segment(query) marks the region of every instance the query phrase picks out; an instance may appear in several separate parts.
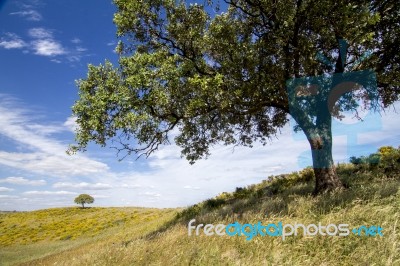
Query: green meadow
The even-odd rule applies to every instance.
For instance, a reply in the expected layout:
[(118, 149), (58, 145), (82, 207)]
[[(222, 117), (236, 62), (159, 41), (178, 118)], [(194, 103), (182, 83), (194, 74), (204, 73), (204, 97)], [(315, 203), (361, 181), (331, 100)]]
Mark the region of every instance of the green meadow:
[[(272, 176), (261, 183), (238, 189), (231, 193), (222, 193), (215, 197), (184, 209), (112, 208), (60, 208), (18, 213), (2, 213), (0, 217), (0, 257), (1, 265), (400, 265), (400, 172), (399, 149), (380, 149), (379, 153), (367, 157), (351, 158), (352, 163), (337, 165), (337, 171), (346, 188), (331, 193), (313, 196), (314, 172), (309, 168), (289, 174)], [(202, 232), (198, 235), (188, 235), (188, 222), (192, 219), (196, 219), (195, 224), (227, 224), (235, 222), (255, 224), (259, 221), (266, 223), (339, 224), (349, 224), (349, 229), (361, 226), (382, 226), (384, 236), (359, 236), (351, 233), (347, 236), (305, 236), (301, 234), (289, 236), (284, 240), (280, 237), (263, 236), (258, 235), (248, 241), (245, 236), (207, 236)], [(378, 155), (381, 161), (370, 160)]]

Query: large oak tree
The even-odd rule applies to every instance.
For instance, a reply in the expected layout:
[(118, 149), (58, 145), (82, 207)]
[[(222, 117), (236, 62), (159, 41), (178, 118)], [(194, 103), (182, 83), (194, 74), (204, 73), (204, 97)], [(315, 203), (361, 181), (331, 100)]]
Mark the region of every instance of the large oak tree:
[[(80, 98), (72, 108), (79, 127), (76, 135), (77, 145), (71, 147), (70, 152), (85, 150), (89, 142), (106, 145), (110, 139), (117, 144), (118, 151), (125, 151), (127, 156), (133, 153), (148, 156), (160, 146), (169, 142), (172, 132), (177, 133), (174, 140), (182, 149), (182, 153), (191, 163), (209, 155), (209, 148), (218, 143), (250, 146), (256, 141), (266, 144), (288, 121), (288, 114), (292, 116), (306, 135), (311, 147), (316, 178), (315, 192), (322, 192), (343, 186), (336, 173), (332, 157), (331, 115), (340, 117), (342, 111), (356, 110), (360, 99), (366, 99), (367, 93), (357, 93), (353, 90), (349, 90), (330, 104), (329, 90), (334, 84), (334, 77), (327, 81), (330, 85), (319, 93), (308, 88), (308, 95), (319, 96), (294, 104), (288, 92), (288, 84), (303, 77), (327, 77), (349, 72), (369, 70), (376, 74), (378, 107), (387, 107), (399, 98), (400, 77), (399, 72), (400, 56), (399, 49), (400, 43), (399, 6), (396, 0), (379, 1), (309, 0), (227, 0), (219, 2), (204, 1), (200, 4), (192, 4), (177, 0), (115, 0), (117, 11), (114, 18), (120, 42), (116, 49), (120, 56), (119, 67), (114, 67), (110, 62), (97, 66), (90, 65), (87, 77), (78, 82)], [(316, 54), (326, 57), (324, 63), (317, 59)], [(363, 57), (369, 51), (369, 56)]]

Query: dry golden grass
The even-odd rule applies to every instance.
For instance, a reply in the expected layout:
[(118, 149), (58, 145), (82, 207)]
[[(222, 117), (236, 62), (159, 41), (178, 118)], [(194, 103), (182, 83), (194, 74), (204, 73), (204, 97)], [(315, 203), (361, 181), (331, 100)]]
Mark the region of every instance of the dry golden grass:
[(76, 247), (89, 246), (93, 243), (98, 243), (112, 237), (120, 236), (118, 240), (122, 239), (120, 234), (133, 228), (139, 228), (143, 225), (170, 218), (177, 212), (173, 209), (128, 208), (89, 208), (83, 209), (74, 207), (72, 208), (58, 208), (42, 210), (30, 212), (4, 213), (0, 214), (0, 265), (10, 265), (65, 251)]

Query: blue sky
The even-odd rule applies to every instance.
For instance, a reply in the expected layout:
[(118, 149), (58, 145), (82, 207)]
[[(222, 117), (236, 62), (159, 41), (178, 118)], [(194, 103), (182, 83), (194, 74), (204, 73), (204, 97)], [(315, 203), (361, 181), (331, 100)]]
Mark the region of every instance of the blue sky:
[[(88, 63), (96, 65), (108, 59), (116, 63), (117, 57), (113, 51), (116, 43), (115, 28), (112, 20), (115, 9), (111, 1), (85, 0), (60, 0), (54, 1), (28, 0), (0, 1), (0, 210), (29, 210), (52, 207), (73, 206), (73, 199), (80, 193), (92, 194), (96, 200), (93, 206), (132, 206), (165, 207), (186, 206), (216, 195), (224, 191), (233, 191), (236, 187), (248, 185), (266, 179), (269, 175), (290, 172), (310, 164), (308, 143), (300, 134), (294, 137), (290, 125), (282, 129), (282, 133), (267, 146), (257, 145), (252, 148), (214, 147), (210, 159), (200, 161), (192, 166), (180, 156), (180, 149), (174, 145), (164, 147), (148, 159), (136, 160), (133, 156), (118, 163), (114, 150), (91, 145), (86, 153), (68, 157), (65, 152), (74, 139), (74, 120), (71, 116), (71, 107), (78, 96), (75, 80), (86, 77)], [(334, 123), (334, 161), (346, 161), (352, 154), (364, 154), (375, 151), (379, 146), (388, 145), (399, 146), (400, 118), (392, 109), (381, 115), (367, 115), (364, 124), (349, 118), (346, 122)]]

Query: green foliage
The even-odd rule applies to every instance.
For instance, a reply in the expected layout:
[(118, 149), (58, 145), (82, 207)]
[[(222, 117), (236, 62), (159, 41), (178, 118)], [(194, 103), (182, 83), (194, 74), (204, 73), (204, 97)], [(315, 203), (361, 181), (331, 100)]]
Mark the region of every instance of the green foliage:
[(234, 193), (233, 191), (233, 197), (239, 199), (250, 197), (248, 196), (254, 193), (254, 189), (250, 188), (245, 188), (237, 187), (235, 191)]
[(202, 210), (202, 206), (197, 205), (199, 204), (193, 204), (195, 205), (191, 206), (176, 214), (176, 219), (185, 220), (190, 219), (194, 217), (195, 217), (200, 214)]
[(354, 156), (350, 157), (350, 162), (360, 167), (361, 168), (365, 168), (365, 170), (374, 168), (375, 166), (379, 164), (380, 156), (379, 154), (372, 154), (368, 156), (364, 156), (356, 157)]
[(395, 176), (400, 177), (400, 145), (397, 149), (389, 146), (384, 146), (386, 147), (381, 147), (379, 150), (380, 157), (380, 161), (379, 165), (383, 170), (386, 175), (391, 175)]
[[(120, 40), (117, 49), (120, 55), (119, 67), (114, 67), (110, 62), (97, 66), (89, 65), (87, 78), (78, 81), (79, 99), (72, 108), (79, 126), (76, 137), (77, 145), (70, 147), (70, 153), (85, 149), (91, 140), (103, 146), (110, 140), (114, 141), (117, 151), (129, 155), (133, 153), (148, 156), (161, 145), (169, 143), (174, 131), (175, 141), (182, 148), (181, 152), (191, 163), (208, 156), (210, 147), (217, 143), (251, 146), (256, 141), (266, 144), (288, 121), (287, 114), (290, 113), (286, 88), (286, 81), (291, 78), (336, 73), (370, 68), (377, 73), (380, 97), (386, 107), (398, 99), (400, 82), (398, 72), (400, 61), (396, 48), (399, 44), (399, 27), (395, 26), (400, 19), (396, 0), (382, 1), (341, 1), (323, 0), (316, 3), (309, 1), (262, 1), (257, 4), (249, 0), (228, 1), (228, 9), (215, 15), (213, 1), (204, 1), (203, 5), (189, 4), (185, 1), (164, 0), (138, 1), (115, 0), (117, 11), (114, 18)], [(339, 45), (339, 39), (347, 39), (350, 45), (347, 52), (349, 60), (342, 66)], [(335, 70), (315, 59), (316, 52), (326, 55), (330, 61), (337, 63)], [(370, 49), (375, 53), (362, 64), (355, 63)], [(338, 109), (356, 108), (341, 101)], [(307, 117), (309, 123), (313, 121), (313, 117)]]
[(211, 198), (213, 199), (209, 199), (204, 202), (204, 207), (210, 209), (218, 208), (219, 207), (226, 203), (226, 201), (222, 199), (218, 198)]
[(312, 167), (307, 167), (305, 168), (299, 172), (299, 179), (298, 177), (299, 182), (309, 182), (315, 180), (315, 176), (314, 171)]
[(75, 198), (74, 201), (77, 204), (81, 204), (82, 206), (82, 208), (84, 208), (84, 204), (90, 204), (94, 202), (94, 198), (91, 196), (87, 194), (81, 194)]
[(396, 149), (390, 146), (385, 146), (378, 149), (378, 153), (374, 153), (367, 156), (362, 156), (358, 157), (352, 156), (349, 162), (356, 166), (358, 170), (367, 171), (374, 170), (386, 176), (399, 176), (400, 168), (400, 147)]

